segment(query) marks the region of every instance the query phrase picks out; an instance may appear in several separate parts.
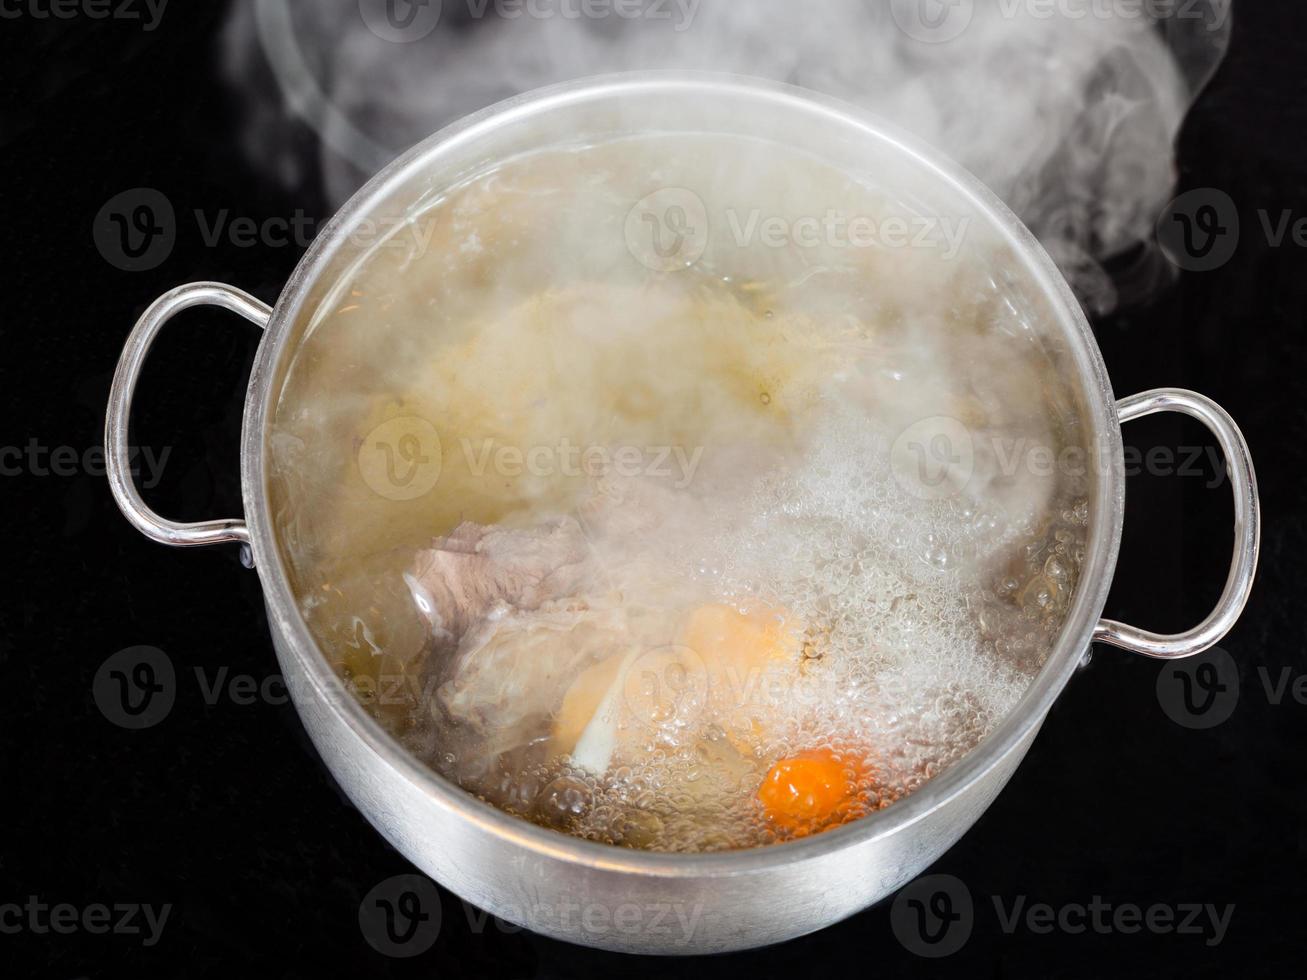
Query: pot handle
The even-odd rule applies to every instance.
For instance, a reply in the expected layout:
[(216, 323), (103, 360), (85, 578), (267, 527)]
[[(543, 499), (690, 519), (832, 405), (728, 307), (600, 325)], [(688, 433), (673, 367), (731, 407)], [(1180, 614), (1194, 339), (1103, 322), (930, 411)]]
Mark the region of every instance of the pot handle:
[(163, 295), (146, 310), (127, 339), (114, 376), (108, 403), (105, 434), (106, 470), (111, 491), (121, 511), (142, 534), (157, 542), (177, 547), (194, 547), (230, 542), (249, 543), (249, 534), (245, 521), (237, 519), (219, 520), (196, 523), (179, 523), (163, 518), (146, 505), (135, 486), (131, 473), (128, 427), (133, 395), (146, 356), (159, 331), (177, 313), (195, 306), (213, 305), (239, 314), (262, 328), (267, 328), (272, 312), (267, 305), (240, 290), (216, 282), (199, 282), (178, 287)]
[(1122, 400), (1118, 404), (1119, 421), (1124, 422), (1167, 411), (1183, 413), (1204, 423), (1217, 438), (1225, 455), (1234, 495), (1234, 557), (1224, 590), (1213, 612), (1196, 628), (1174, 635), (1160, 635), (1107, 619), (1101, 620), (1095, 631), (1094, 640), (1157, 659), (1176, 660), (1196, 655), (1214, 646), (1231, 630), (1247, 603), (1256, 572), (1260, 542), (1260, 509), (1255, 471), (1246, 441), (1234, 420), (1217, 404), (1203, 395), (1180, 389), (1159, 389)]

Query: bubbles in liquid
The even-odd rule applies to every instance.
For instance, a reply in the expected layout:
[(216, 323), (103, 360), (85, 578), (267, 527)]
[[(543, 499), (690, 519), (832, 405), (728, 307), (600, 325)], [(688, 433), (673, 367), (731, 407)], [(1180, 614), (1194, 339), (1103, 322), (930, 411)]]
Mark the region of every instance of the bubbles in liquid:
[[(958, 256), (923, 248), (739, 241), (752, 213), (794, 220), (835, 210), (875, 222), (920, 213), (882, 188), (858, 183), (799, 152), (722, 139), (660, 137), (551, 152), (507, 164), (448, 193), (414, 224), (430, 232), (424, 248), (379, 249), (344, 282), (341, 303), (326, 303), (306, 333), (275, 414), (271, 489), (282, 546), (309, 629), (366, 706), (414, 753), (469, 791), (522, 818), (597, 841), (672, 852), (756, 846), (809, 834), (892, 805), (959, 761), (1011, 710), (1049, 654), (1074, 597), (1091, 519), (1087, 478), (1059, 461), (1080, 443), (1077, 402), (1039, 300), (1015, 287), (1008, 254), (979, 229)], [(652, 269), (626, 239), (629, 209), (649, 196), (649, 160), (666, 186), (694, 189), (710, 218), (701, 256), (682, 270)]]

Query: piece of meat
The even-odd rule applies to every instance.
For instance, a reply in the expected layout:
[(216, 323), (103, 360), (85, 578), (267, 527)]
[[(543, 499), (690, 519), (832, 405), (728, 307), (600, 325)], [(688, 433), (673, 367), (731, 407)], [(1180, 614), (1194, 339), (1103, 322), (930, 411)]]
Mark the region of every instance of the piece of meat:
[(502, 608), (474, 627), (463, 639), (436, 696), (447, 717), (468, 726), (482, 738), (481, 749), (491, 755), (524, 743), (532, 734), (547, 729), (544, 721), (556, 708), (577, 674), (600, 660), (627, 649), (633, 641), (627, 611), (618, 608), (594, 609), (581, 600), (554, 603), (529, 614)]
[(570, 517), (532, 529), (518, 530), (465, 523), (418, 554), (412, 571), (405, 576), (411, 591), (439, 644), (456, 644), (471, 629), (501, 604), (519, 610), (535, 610), (548, 601), (574, 595), (586, 577), (589, 551), (581, 526)]

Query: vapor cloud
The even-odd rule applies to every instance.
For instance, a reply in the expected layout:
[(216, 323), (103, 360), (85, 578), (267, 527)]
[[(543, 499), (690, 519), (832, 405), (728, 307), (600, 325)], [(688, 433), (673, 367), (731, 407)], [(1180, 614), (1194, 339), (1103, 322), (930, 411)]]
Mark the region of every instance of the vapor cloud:
[(501, 99), (552, 83), (605, 72), (671, 68), (728, 71), (793, 83), (857, 103), (940, 147), (992, 187), (1037, 234), (1092, 310), (1105, 313), (1119, 301), (1119, 289), (1102, 265), (1117, 256), (1134, 255), (1136, 267), (1146, 267), (1154, 222), (1174, 190), (1173, 140), (1193, 98), (1225, 53), (1231, 22), (1230, 0), (1130, 3), (1111, 0), (952, 0), (825, 0), (813, 4), (784, 0), (614, 0), (596, 7), (571, 0), (532, 0), (528, 3), (402, 0), (430, 22), (418, 36), (390, 38), (365, 16), (369, 1), (236, 0), (223, 44), (226, 73), (248, 107), (243, 138), (250, 156), (271, 178), (294, 192), (319, 177), (331, 203), (338, 205), (393, 156), (450, 122)]

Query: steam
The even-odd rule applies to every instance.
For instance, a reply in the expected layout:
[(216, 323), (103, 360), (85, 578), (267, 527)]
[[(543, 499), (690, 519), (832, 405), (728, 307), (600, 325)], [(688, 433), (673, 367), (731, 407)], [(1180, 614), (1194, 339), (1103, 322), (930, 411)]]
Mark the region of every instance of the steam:
[(817, 4), (788, 0), (472, 0), (393, 0), (411, 15), (442, 16), (421, 38), (386, 38), (375, 20), (384, 3), (304, 0), (236, 0), (224, 42), (224, 68), (247, 106), (243, 141), (251, 158), (274, 180), (294, 193), (319, 177), (330, 203), (339, 205), (393, 156), (445, 125), (503, 98), (568, 79), (616, 71), (669, 68), (727, 71), (793, 83), (856, 103), (921, 136), (966, 166), (1007, 202), (1039, 237), (1092, 311), (1107, 312), (1118, 304), (1122, 283), (1109, 277), (1103, 263), (1141, 251), (1174, 187), (1172, 142), (1194, 97), (1224, 54), (1230, 27), (1230, 0), (1059, 0), (824, 0)]

